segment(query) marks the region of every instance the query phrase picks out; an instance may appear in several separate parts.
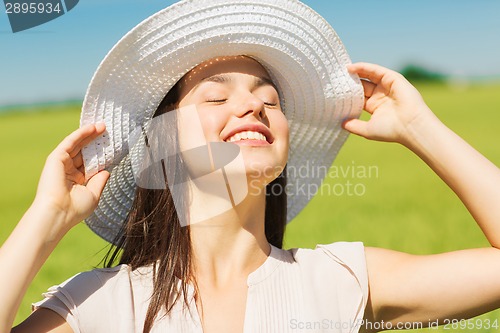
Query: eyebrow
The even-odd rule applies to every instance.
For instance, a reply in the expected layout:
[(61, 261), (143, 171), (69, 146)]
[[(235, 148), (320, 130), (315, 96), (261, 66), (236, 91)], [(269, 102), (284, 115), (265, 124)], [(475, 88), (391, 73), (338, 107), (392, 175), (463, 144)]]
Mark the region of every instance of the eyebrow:
[[(216, 74), (202, 79), (194, 88), (195, 91), (202, 83), (207, 82), (211, 82), (224, 84), (231, 83), (232, 81), (231, 75), (227, 74)], [(257, 88), (263, 86), (269, 85), (273, 87), (276, 91), (279, 91), (274, 83), (270, 78), (266, 77), (259, 77), (255, 77), (255, 79), (253, 84), (253, 88)]]
[(226, 74), (216, 74), (202, 79), (198, 84), (198, 85), (204, 82), (226, 83), (231, 83), (232, 80), (230, 75)]
[(277, 87), (273, 81), (270, 78), (266, 77), (256, 77), (255, 80), (254, 85), (255, 87), (259, 87), (263, 86), (268, 85), (272, 86), (277, 92), (279, 91)]

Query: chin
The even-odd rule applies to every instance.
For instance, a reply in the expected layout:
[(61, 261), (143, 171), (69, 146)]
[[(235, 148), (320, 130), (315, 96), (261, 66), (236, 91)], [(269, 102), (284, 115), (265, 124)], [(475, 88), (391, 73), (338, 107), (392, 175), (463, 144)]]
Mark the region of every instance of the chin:
[(280, 175), (284, 168), (284, 165), (280, 163), (276, 163), (276, 160), (272, 161), (267, 160), (264, 158), (260, 159), (254, 159), (251, 161), (245, 161), (245, 164), (247, 173), (247, 177), (249, 181), (255, 180), (259, 180), (265, 185), (271, 182)]

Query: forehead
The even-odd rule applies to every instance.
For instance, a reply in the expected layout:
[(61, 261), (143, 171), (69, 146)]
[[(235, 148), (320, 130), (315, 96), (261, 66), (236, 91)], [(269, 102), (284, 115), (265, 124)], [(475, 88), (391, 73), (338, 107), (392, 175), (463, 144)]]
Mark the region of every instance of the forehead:
[(223, 57), (219, 57), (208, 60), (195, 67), (182, 78), (179, 83), (183, 91), (190, 90), (203, 80), (215, 75), (229, 73), (237, 73), (246, 74), (270, 80), (270, 76), (264, 67), (258, 61), (246, 56), (227, 56)]

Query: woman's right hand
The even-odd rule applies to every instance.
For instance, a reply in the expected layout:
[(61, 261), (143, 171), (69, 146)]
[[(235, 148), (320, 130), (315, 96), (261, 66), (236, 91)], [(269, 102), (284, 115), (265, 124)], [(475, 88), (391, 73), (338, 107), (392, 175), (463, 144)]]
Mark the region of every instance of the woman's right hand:
[[(108, 171), (101, 171), (85, 182), (83, 159), (81, 151), (83, 147), (105, 131), (104, 123), (85, 126), (75, 131), (65, 138), (47, 158), (39, 183), (35, 199), (33, 203), (4, 244), (0, 248), (0, 264), (2, 268), (0, 276), (0, 295), (2, 295), (2, 303), (0, 307), (0, 332), (8, 332), (12, 326), (15, 316), (27, 289), (34, 277), (60, 240), (68, 231), (80, 221), (90, 215), (97, 205), (104, 186), (109, 176)], [(34, 312), (38, 314), (11, 331), (16, 332), (29, 332), (47, 330), (53, 328), (53, 332), (70, 331), (69, 327), (60, 316), (44, 314), (40, 318), (40, 312)]]
[(51, 153), (48, 157), (42, 172), (33, 206), (63, 217), (57, 226), (58, 232), (64, 233), (91, 214), (96, 207), (105, 184), (110, 174), (106, 171), (101, 171), (85, 182), (83, 161), (81, 149), (105, 131), (105, 125), (101, 124), (88, 125), (76, 130), (65, 138)]

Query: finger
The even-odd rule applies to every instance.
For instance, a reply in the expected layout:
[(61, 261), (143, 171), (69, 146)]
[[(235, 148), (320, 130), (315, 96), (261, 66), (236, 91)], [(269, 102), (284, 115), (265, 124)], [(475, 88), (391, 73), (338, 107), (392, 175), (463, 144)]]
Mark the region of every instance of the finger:
[(86, 139), (92, 136), (96, 136), (97, 133), (102, 133), (104, 130), (103, 125), (98, 124), (94, 125), (95, 124), (91, 124), (82, 127), (76, 130), (69, 135), (60, 143), (56, 149), (61, 149), (66, 152), (71, 154), (75, 148), (80, 144)]
[(68, 174), (67, 179), (75, 184), (83, 185), (85, 181), (85, 177), (83, 172), (79, 170), (75, 170), (70, 174)]
[(75, 145), (70, 153), (72, 157), (76, 156), (79, 152), (81, 152), (82, 148), (89, 144), (91, 142), (95, 140), (98, 136), (102, 135), (105, 130), (105, 125), (102, 123), (96, 123), (98, 124), (94, 124), (95, 128), (95, 132), (86, 137), (80, 142), (76, 145)]
[(104, 170), (99, 172), (89, 179), (87, 185), (87, 189), (91, 191), (96, 199), (99, 200), (100, 197), (106, 183), (110, 175), (108, 171)]
[(394, 80), (398, 73), (382, 66), (374, 64), (361, 62), (350, 65), (347, 67), (349, 72), (358, 75), (362, 78), (368, 79), (374, 83), (379, 84), (381, 83), (385, 85), (384, 81), (388, 81), (383, 79), (390, 78)]
[(78, 168), (76, 169), (83, 174), (85, 174), (85, 169), (83, 165)]
[(374, 91), (377, 86), (376, 84), (372, 82), (365, 79), (361, 79), (361, 82), (363, 86), (364, 91), (364, 95), (366, 98), (370, 98), (373, 94)]
[(80, 168), (83, 164), (83, 158), (81, 153), (80, 153), (73, 157), (71, 157), (69, 153), (65, 152), (61, 152), (60, 156), (60, 160), (63, 162), (65, 169), (66, 172), (72, 172), (72, 170)]
[(367, 131), (368, 126), (366, 121), (364, 121), (357, 119), (352, 119), (345, 121), (343, 124), (343, 128), (350, 132), (350, 133), (358, 135), (366, 138), (368, 134)]
[(58, 146), (58, 148), (62, 149), (66, 152), (70, 153), (76, 146), (86, 138), (95, 133), (95, 127), (92, 123), (91, 125), (87, 125), (80, 128), (74, 131), (65, 138), (63, 140)]
[(61, 158), (60, 160), (63, 164), (64, 167), (65, 177), (69, 180), (77, 184), (83, 184), (85, 181), (83, 166), (79, 167), (79, 168), (75, 166), (74, 160), (69, 157), (68, 153), (62, 153), (66, 155), (66, 156)]
[(78, 169), (83, 166), (83, 159), (81, 151), (74, 157), (73, 158), (73, 163), (75, 167), (76, 168)]

